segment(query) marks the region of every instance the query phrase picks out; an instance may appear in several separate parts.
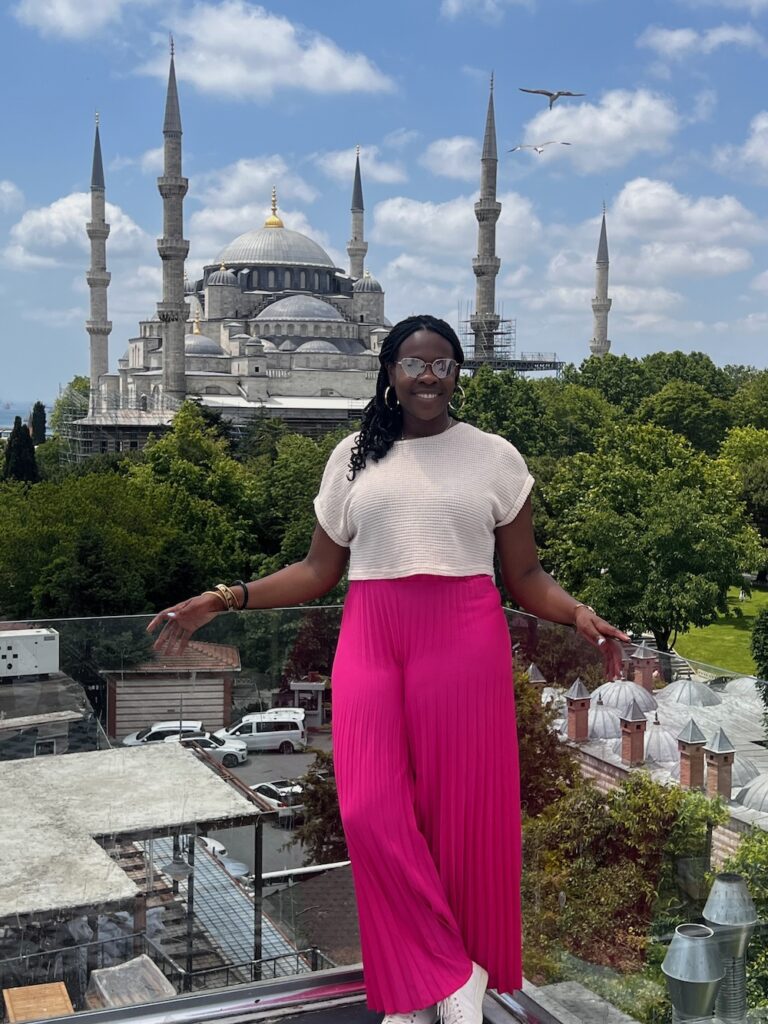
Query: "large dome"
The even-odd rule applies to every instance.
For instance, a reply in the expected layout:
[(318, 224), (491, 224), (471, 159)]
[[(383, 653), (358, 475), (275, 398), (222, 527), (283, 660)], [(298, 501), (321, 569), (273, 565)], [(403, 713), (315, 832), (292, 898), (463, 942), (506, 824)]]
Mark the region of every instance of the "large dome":
[(294, 321), (298, 320), (343, 322), (344, 318), (339, 311), (328, 303), (311, 295), (297, 294), (277, 300), (258, 313), (255, 319), (262, 321)]
[(281, 227), (270, 226), (245, 232), (227, 245), (216, 257), (214, 262), (227, 265), (309, 266), (335, 270), (335, 264), (322, 247), (308, 237), (298, 232)]
[(334, 344), (323, 339), (313, 339), (299, 345), (295, 352), (300, 353), (331, 353), (338, 354), (339, 350)]

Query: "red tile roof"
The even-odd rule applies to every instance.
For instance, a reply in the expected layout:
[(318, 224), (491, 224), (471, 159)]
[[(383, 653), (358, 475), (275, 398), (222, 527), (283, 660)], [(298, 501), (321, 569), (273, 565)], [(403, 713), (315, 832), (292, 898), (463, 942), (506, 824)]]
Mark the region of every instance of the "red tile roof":
[(124, 674), (143, 673), (202, 671), (211, 672), (238, 672), (241, 668), (239, 649), (233, 646), (195, 641), (190, 641), (184, 651), (180, 654), (169, 655), (165, 653), (156, 652), (149, 660), (130, 667)]

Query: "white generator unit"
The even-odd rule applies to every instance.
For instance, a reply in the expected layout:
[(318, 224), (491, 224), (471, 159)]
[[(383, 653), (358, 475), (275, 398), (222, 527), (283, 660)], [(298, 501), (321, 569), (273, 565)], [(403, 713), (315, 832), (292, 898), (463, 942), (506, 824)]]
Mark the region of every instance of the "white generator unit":
[(37, 628), (5, 631), (0, 629), (0, 679), (45, 675), (59, 672), (59, 633), (53, 628)]

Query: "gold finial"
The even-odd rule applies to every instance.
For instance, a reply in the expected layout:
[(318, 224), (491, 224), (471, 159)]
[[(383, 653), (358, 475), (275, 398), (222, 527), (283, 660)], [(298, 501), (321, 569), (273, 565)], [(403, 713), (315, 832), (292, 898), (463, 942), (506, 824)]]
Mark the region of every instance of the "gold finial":
[(175, 52), (175, 46), (174, 39), (172, 33), (169, 33), (169, 41), (170, 57), (173, 59)]
[(201, 333), (200, 328), (200, 312), (199, 308), (196, 310), (193, 325), (193, 334), (198, 335)]
[(360, 152), (360, 144), (356, 145), (356, 158), (358, 158), (359, 160)]
[(228, 270), (223, 262), (220, 265), (220, 271), (225, 272)]
[(269, 228), (283, 228), (284, 224), (280, 217), (277, 214), (277, 197), (276, 186), (273, 186), (272, 190), (271, 205), (271, 214), (265, 221), (264, 227)]
[(98, 111), (96, 111), (95, 114), (95, 124), (98, 129), (100, 122), (100, 115)]

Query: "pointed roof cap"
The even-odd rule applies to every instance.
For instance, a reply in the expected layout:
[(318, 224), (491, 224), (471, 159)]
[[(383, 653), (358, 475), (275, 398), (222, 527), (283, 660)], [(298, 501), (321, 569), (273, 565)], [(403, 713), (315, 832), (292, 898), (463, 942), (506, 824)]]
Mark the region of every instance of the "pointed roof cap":
[(172, 47), (170, 63), (167, 90), (163, 132), (181, 133), (182, 129), (176, 80), (174, 59)]
[(273, 185), (271, 199), (271, 214), (265, 219), (264, 228), (284, 228), (284, 224), (282, 220), (277, 214), (277, 205), (278, 207), (276, 186)]
[(608, 245), (607, 240), (606, 226), (605, 211), (603, 211), (600, 236), (596, 263), (609, 263)]
[(590, 694), (582, 680), (578, 677), (577, 677), (565, 695), (567, 699), (575, 700), (580, 699), (590, 699)]
[(96, 117), (96, 121), (92, 169), (91, 190), (104, 190), (105, 186), (101, 148), (99, 130), (99, 116), (97, 112)]
[(705, 747), (706, 750), (712, 753), (724, 754), (727, 753), (735, 753), (735, 748), (730, 740), (727, 736), (722, 727), (721, 727)]
[(620, 718), (622, 722), (646, 722), (645, 714), (640, 707), (636, 700), (633, 699), (629, 705), (624, 711), (620, 713)]
[(362, 188), (360, 168), (360, 147), (356, 146), (356, 155), (353, 190), (351, 209), (354, 212), (364, 211), (363, 195)]
[(545, 677), (536, 664), (532, 662), (527, 669), (528, 680), (532, 683), (545, 683), (546, 681)]
[(696, 745), (705, 743), (706, 739), (698, 726), (695, 722), (693, 718), (691, 718), (677, 738), (680, 742)]
[(485, 127), (482, 155), (482, 159), (498, 160), (497, 151), (495, 120), (493, 97), (493, 75), (491, 81)]
[(634, 652), (630, 656), (631, 659), (636, 660), (654, 660), (659, 657), (658, 652), (647, 645), (645, 641), (642, 641), (636, 648)]

